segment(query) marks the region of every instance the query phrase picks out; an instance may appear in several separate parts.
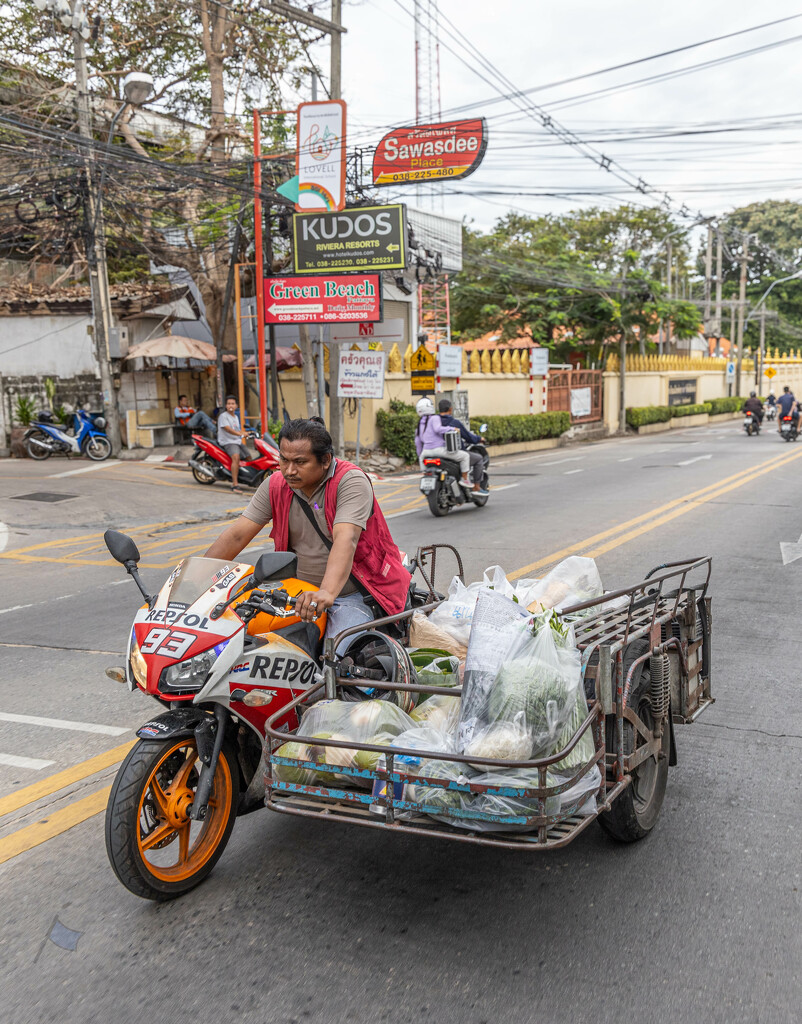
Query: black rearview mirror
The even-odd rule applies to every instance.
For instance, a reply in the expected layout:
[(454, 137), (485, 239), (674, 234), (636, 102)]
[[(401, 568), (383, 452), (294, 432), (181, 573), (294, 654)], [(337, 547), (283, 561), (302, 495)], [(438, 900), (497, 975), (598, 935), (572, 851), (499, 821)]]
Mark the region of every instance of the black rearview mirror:
[(270, 551), (262, 554), (256, 561), (252, 575), (254, 582), (258, 585), (268, 580), (275, 580), (295, 577), (297, 570), (297, 556), (291, 552), (280, 552)]
[(109, 551), (113, 558), (124, 565), (128, 562), (138, 563), (140, 559), (140, 554), (134, 540), (128, 536), (113, 530), (107, 530), (104, 535), (104, 540)]

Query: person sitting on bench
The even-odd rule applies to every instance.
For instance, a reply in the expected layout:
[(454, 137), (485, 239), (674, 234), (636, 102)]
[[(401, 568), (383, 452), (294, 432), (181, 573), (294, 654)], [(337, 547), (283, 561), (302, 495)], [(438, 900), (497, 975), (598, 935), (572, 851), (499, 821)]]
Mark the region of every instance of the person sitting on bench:
[(179, 426), (189, 429), (201, 428), (211, 439), (215, 437), (215, 426), (211, 418), (201, 410), (196, 410), (188, 404), (188, 395), (179, 395), (178, 404), (174, 410), (174, 416)]

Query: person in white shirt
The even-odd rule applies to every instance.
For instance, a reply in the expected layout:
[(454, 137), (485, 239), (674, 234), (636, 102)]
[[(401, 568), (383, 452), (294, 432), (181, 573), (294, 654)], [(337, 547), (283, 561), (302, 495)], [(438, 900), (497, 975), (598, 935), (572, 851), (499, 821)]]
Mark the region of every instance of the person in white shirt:
[(250, 460), (251, 454), (242, 443), (243, 433), (237, 413), (237, 400), (232, 396), (226, 396), (225, 411), (219, 414), (217, 424), (217, 442), (229, 455), (231, 459), (232, 491), (241, 493), (238, 483), (238, 472), (241, 459)]

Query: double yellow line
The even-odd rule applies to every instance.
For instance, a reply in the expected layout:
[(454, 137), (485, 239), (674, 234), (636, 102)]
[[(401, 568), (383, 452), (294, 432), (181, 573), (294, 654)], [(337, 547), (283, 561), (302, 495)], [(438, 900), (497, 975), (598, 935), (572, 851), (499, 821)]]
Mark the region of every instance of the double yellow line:
[[(590, 557), (598, 557), (714, 500), (802, 457), (801, 450), (775, 456), (757, 465), (675, 499), (649, 511), (545, 556), (509, 574), (508, 578), (515, 579), (551, 565), (568, 556), (581, 552)], [(111, 787), (107, 786), (15, 832), (0, 840), (0, 864), (60, 834), (103, 810)], [(119, 763), (134, 744), (133, 740), (0, 799), (0, 818), (77, 783)]]

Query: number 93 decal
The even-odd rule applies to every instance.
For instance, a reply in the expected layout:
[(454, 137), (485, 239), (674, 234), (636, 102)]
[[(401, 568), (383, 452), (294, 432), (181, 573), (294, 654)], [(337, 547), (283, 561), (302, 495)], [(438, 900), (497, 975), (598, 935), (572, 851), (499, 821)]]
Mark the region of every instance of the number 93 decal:
[(197, 638), (195, 634), (163, 628), (154, 628), (149, 632), (145, 641), (141, 644), (140, 649), (143, 654), (156, 655), (178, 659), (183, 658)]

